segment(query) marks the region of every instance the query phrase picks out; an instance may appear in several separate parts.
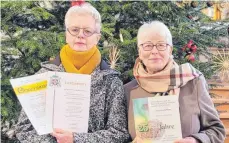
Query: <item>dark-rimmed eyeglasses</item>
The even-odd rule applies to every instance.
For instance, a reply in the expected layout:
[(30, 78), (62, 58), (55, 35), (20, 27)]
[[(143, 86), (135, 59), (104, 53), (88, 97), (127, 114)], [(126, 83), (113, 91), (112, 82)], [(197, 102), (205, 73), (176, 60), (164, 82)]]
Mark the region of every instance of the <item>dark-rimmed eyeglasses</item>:
[(158, 51), (162, 51), (166, 50), (169, 45), (170, 44), (164, 43), (159, 43), (155, 44), (149, 43), (142, 43), (144, 44), (140, 44), (140, 47), (145, 51), (151, 51), (153, 49), (154, 45)]
[(73, 36), (78, 36), (79, 32), (80, 34), (80, 29), (84, 30), (83, 31), (84, 36), (89, 37), (96, 33), (99, 34), (99, 33), (94, 30), (90, 28), (82, 28), (74, 27), (70, 27), (66, 29), (68, 30), (67, 31)]

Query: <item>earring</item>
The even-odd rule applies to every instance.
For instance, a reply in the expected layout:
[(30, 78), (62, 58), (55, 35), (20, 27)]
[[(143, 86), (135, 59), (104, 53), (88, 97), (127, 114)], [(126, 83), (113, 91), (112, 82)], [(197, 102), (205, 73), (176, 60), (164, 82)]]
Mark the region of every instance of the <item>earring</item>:
[(172, 55), (170, 55), (170, 59), (173, 59), (175, 57)]

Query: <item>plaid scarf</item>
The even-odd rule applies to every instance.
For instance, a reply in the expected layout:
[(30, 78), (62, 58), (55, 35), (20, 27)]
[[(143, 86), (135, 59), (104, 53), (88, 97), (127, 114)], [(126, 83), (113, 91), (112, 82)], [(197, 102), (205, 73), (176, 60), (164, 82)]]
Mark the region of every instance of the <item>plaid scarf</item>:
[(137, 58), (134, 66), (133, 73), (139, 85), (145, 90), (151, 93), (160, 92), (168, 92), (169, 95), (175, 95), (173, 94), (179, 95), (180, 89), (180, 87), (184, 86), (187, 82), (203, 74), (196, 69), (189, 63), (179, 65), (172, 59), (170, 59), (168, 63), (163, 70), (154, 74), (149, 74), (145, 69), (140, 59), (138, 58)]

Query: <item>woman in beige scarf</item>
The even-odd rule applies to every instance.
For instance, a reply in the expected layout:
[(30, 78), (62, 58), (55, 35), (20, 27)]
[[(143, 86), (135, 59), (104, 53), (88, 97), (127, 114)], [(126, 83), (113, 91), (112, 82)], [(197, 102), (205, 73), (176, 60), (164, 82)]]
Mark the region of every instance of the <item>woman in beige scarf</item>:
[(133, 72), (136, 79), (125, 85), (125, 90), (128, 102), (128, 126), (129, 132), (133, 140), (140, 143), (141, 137), (139, 137), (138, 130), (135, 126), (133, 108), (133, 99), (147, 97), (174, 95), (179, 96), (179, 106), (182, 135), (183, 139), (174, 140), (174, 143), (223, 143), (225, 136), (225, 130), (221, 122), (212, 102), (207, 89), (207, 85), (204, 76), (189, 63), (178, 65), (173, 59), (172, 52), (173, 50), (172, 37), (170, 32), (166, 25), (158, 21), (154, 21), (143, 25), (139, 29), (137, 38), (138, 42), (138, 48), (139, 56), (136, 60)]

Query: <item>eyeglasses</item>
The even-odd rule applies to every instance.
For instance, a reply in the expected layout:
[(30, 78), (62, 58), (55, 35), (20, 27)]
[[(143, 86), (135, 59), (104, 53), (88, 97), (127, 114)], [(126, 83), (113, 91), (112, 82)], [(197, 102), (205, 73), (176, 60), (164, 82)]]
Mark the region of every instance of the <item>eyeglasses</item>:
[(69, 27), (68, 29), (67, 27), (67, 31), (73, 36), (77, 36), (80, 32), (80, 29), (83, 29), (83, 32), (84, 36), (89, 37), (96, 33), (98, 33), (94, 30), (89, 28), (83, 28), (73, 27)]
[(169, 46), (169, 44), (163, 43), (158, 43), (154, 45), (154, 44), (150, 43), (144, 43), (139, 45), (143, 48), (144, 51), (151, 51), (153, 48), (155, 46), (158, 51), (163, 51), (167, 49), (167, 46)]

